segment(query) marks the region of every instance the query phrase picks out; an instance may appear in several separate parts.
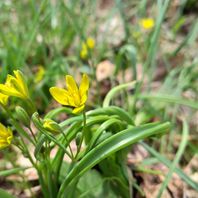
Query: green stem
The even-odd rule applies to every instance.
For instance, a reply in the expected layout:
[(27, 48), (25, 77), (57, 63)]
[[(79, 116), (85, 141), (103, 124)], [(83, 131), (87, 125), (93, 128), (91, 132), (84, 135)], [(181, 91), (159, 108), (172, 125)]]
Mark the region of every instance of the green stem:
[(49, 196), (47, 189), (46, 191), (47, 188), (46, 184), (45, 184), (42, 173), (43, 171), (38, 168), (37, 171), (39, 178), (39, 182), (41, 186), (42, 192), (45, 198), (48, 198)]
[(33, 138), (35, 142), (36, 144), (37, 142), (37, 140), (35, 135), (31, 128), (32, 127), (29, 127), (30, 133), (31, 133)]
[(61, 132), (66, 142), (68, 142), (68, 145), (71, 155), (69, 156), (73, 162), (74, 158), (74, 157), (72, 149), (67, 138), (62, 130), (61, 131)]
[(44, 162), (46, 173), (46, 181), (50, 197), (53, 198), (54, 196), (55, 193), (56, 195), (56, 189), (55, 191), (56, 187), (55, 184), (53, 182), (53, 174), (51, 169), (50, 154), (50, 143), (49, 139), (46, 143), (45, 161)]
[(30, 153), (29, 152), (28, 147), (27, 149), (27, 145), (24, 141), (22, 137), (21, 138), (20, 140), (22, 140), (18, 142), (22, 144), (21, 145), (24, 150), (23, 150), (29, 159), (33, 166), (37, 169), (37, 165), (34, 161)]
[(84, 109), (83, 114), (83, 125), (82, 136), (80, 140), (80, 142), (77, 148), (77, 152), (75, 158), (76, 160), (78, 156), (78, 155), (80, 152), (82, 145), (85, 134), (86, 122), (86, 114)]

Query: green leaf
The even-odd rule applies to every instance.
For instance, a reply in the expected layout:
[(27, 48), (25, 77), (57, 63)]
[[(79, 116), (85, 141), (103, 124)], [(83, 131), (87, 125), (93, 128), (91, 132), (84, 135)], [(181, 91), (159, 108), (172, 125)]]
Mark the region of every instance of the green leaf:
[(114, 124), (117, 125), (115, 124), (120, 124), (121, 122), (120, 120), (113, 118), (111, 119), (110, 119), (101, 124), (101, 126), (94, 132), (93, 136), (88, 144), (87, 149), (86, 147), (86, 152), (88, 152), (94, 145), (103, 132), (104, 131), (110, 126)]
[(48, 118), (52, 119), (53, 118), (56, 116), (61, 113), (65, 113), (72, 114), (72, 109), (67, 107), (61, 107), (54, 109), (49, 112), (45, 115), (45, 119)]
[(0, 176), (4, 177), (19, 173), (21, 171), (23, 171), (31, 167), (20, 167), (18, 168), (12, 168), (14, 169), (0, 171)]
[(136, 83), (136, 81), (133, 81), (133, 82), (122, 84), (115, 87), (109, 91), (105, 98), (103, 102), (103, 107), (108, 107), (110, 104), (110, 102), (115, 95), (121, 90), (131, 87), (132, 88), (134, 88), (134, 86)]
[(133, 121), (131, 117), (131, 115), (127, 114), (129, 113), (123, 110), (124, 109), (114, 106), (108, 106), (110, 107), (105, 107), (89, 111), (86, 115), (89, 117), (89, 116), (104, 115), (108, 115), (110, 116), (115, 115), (119, 116), (120, 119), (125, 121), (129, 124), (134, 125)]
[(77, 186), (77, 190), (79, 191), (80, 197), (85, 197), (89, 198), (94, 197), (100, 197), (103, 191), (103, 181), (104, 183), (102, 176), (95, 170), (90, 170), (86, 172), (80, 179)]
[(98, 145), (84, 156), (81, 161), (74, 166), (74, 167), (65, 178), (65, 179), (61, 186), (58, 194), (58, 198), (62, 197), (63, 193), (70, 183), (74, 182), (77, 179), (84, 173), (100, 162), (107, 157), (116, 152), (124, 148), (141, 140), (157, 134), (166, 132), (170, 125), (167, 121), (166, 123), (162, 124), (158, 124), (154, 123), (145, 125), (138, 127), (130, 128), (120, 132), (107, 139), (103, 142)]

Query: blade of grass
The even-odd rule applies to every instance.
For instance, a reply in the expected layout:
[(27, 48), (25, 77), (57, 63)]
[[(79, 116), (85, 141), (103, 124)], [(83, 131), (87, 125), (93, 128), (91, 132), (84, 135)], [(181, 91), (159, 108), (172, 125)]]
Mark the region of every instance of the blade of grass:
[(158, 193), (157, 198), (160, 198), (161, 197), (163, 192), (166, 188), (168, 184), (171, 179), (176, 167), (178, 164), (184, 152), (188, 141), (188, 137), (189, 131), (188, 125), (185, 120), (184, 122), (183, 120), (183, 127), (182, 138), (181, 142), (179, 146), (179, 148), (175, 156), (173, 163), (171, 165), (168, 173), (165, 177), (165, 179), (161, 186), (161, 187)]
[[(159, 153), (154, 149), (145, 143), (141, 142), (141, 145), (149, 152), (158, 159), (158, 161), (162, 162), (163, 164), (169, 168), (171, 167), (171, 162), (162, 155)], [(195, 182), (189, 177), (180, 169), (176, 167), (175, 170), (175, 171), (181, 179), (183, 179), (187, 184), (193, 188), (198, 191), (198, 184)]]
[(198, 33), (198, 20), (195, 20), (195, 21), (192, 26), (192, 29), (190, 30), (188, 34), (181, 43), (174, 51), (174, 52), (170, 55), (174, 57), (175, 56), (179, 53), (181, 49), (187, 45), (192, 43), (192, 42), (196, 40)]
[(144, 94), (142, 95), (140, 95), (139, 98), (144, 99), (152, 99), (152, 100), (154, 99), (159, 101), (160, 102), (165, 102), (178, 104), (188, 106), (195, 109), (198, 109), (198, 103), (197, 103), (193, 101), (183, 99), (175, 97), (170, 95), (160, 94), (155, 95), (149, 94), (150, 95)]
[[(151, 66), (150, 72), (152, 72), (154, 70), (155, 66), (156, 55), (158, 43), (158, 41), (160, 33), (161, 26), (166, 13), (166, 11), (168, 7), (170, 0), (165, 0), (163, 5), (161, 0), (158, 0), (158, 4), (159, 16), (157, 18), (155, 29), (151, 39), (150, 47), (149, 47), (147, 60), (144, 65), (144, 71), (145, 73), (150, 66)], [(151, 76), (153, 75), (148, 75)]]

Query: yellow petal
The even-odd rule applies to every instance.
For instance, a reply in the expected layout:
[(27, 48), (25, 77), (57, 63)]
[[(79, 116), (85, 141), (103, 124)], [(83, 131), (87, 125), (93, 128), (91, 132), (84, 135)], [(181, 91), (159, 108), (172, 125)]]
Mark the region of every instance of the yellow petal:
[(81, 97), (81, 101), (80, 105), (82, 105), (86, 103), (87, 99), (87, 94), (85, 94)]
[(6, 95), (11, 96), (22, 97), (21, 93), (17, 91), (16, 90), (15, 88), (7, 86), (8, 85), (0, 84), (0, 92)]
[(61, 88), (55, 87), (51, 87), (50, 90), (49, 90), (54, 99), (59, 103), (63, 105), (70, 105), (68, 99), (68, 94), (67, 90)]
[(24, 96), (27, 97), (29, 97), (29, 94), (27, 86), (23, 75), (21, 72), (22, 71), (16, 70), (14, 70), (14, 75), (15, 75), (18, 82), (18, 84), (20, 87), (22, 91)]
[(76, 83), (73, 77), (69, 75), (66, 75), (66, 85), (69, 92), (74, 93), (78, 93), (78, 88)]
[(69, 95), (68, 98), (68, 102), (69, 106), (74, 107), (80, 106), (75, 104), (77, 104), (77, 103), (74, 97), (72, 96), (74, 95)]
[(7, 105), (8, 99), (10, 97), (1, 93), (0, 94), (0, 103), (4, 105)]
[(82, 105), (82, 106), (74, 108), (72, 112), (72, 113), (76, 114), (79, 113), (84, 109), (85, 105)]
[(79, 106), (80, 104), (80, 97), (78, 87), (73, 77), (69, 75), (66, 75), (66, 83), (69, 94), (72, 98), (72, 100), (70, 100), (70, 104), (73, 104), (73, 106)]
[(80, 106), (81, 100), (79, 93), (78, 91), (76, 94), (75, 92), (72, 96), (72, 100), (74, 103), (75, 108), (76, 107)]
[(87, 94), (87, 92), (89, 88), (89, 79), (87, 75), (88, 74), (83, 74), (83, 75), (80, 86), (79, 90), (81, 98), (82, 96), (83, 98), (83, 95)]

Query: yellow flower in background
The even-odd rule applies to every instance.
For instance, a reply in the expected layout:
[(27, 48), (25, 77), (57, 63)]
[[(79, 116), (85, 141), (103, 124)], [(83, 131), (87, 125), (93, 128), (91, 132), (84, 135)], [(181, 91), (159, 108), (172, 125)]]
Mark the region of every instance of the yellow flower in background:
[(78, 87), (75, 81), (72, 76), (68, 75), (66, 75), (66, 83), (67, 89), (64, 89), (56, 87), (52, 87), (50, 88), (50, 92), (54, 99), (58, 102), (63, 105), (70, 106), (74, 108), (72, 112), (75, 113), (79, 113), (84, 109), (86, 101), (87, 101), (87, 94), (89, 87), (89, 80), (87, 75), (85, 74), (83, 74), (83, 75), (80, 86)]
[(85, 44), (84, 45), (83, 43), (82, 48), (80, 52), (80, 56), (82, 59), (86, 59), (88, 55), (88, 50)]
[(89, 50), (92, 50), (95, 46), (95, 40), (93, 38), (89, 37), (88, 37), (85, 42), (82, 43), (81, 51), (80, 52), (80, 56), (82, 59), (86, 59), (88, 56)]
[(40, 81), (44, 78), (45, 72), (45, 70), (43, 66), (38, 66), (38, 72), (37, 70), (35, 77), (35, 81), (34, 79), (35, 83), (41, 82)]
[(7, 78), (5, 84), (0, 84), (0, 93), (4, 94), (8, 96), (14, 96), (25, 99), (29, 98), (29, 94), (25, 80), (23, 75), (21, 71), (17, 70), (14, 70), (14, 76), (10, 75), (7, 75)]
[(86, 41), (86, 44), (89, 49), (93, 49), (95, 46), (95, 40), (93, 38), (89, 37), (88, 37)]
[(7, 105), (8, 99), (10, 97), (1, 93), (0, 94), (0, 104)]
[(144, 29), (148, 30), (153, 28), (155, 24), (154, 20), (151, 18), (144, 18), (140, 20), (140, 24)]
[(13, 134), (10, 128), (6, 128), (3, 124), (0, 123), (0, 149), (2, 149), (10, 145), (12, 141), (13, 137)]

